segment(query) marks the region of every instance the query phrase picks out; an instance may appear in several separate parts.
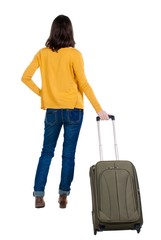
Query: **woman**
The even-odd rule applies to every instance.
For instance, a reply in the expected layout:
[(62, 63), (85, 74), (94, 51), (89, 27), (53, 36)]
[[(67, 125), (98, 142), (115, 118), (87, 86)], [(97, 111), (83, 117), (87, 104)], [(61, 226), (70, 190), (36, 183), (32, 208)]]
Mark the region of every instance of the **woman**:
[[(41, 98), (41, 108), (46, 110), (45, 121), (44, 138), (43, 145), (36, 172), (33, 195), (35, 196), (35, 207), (40, 208), (45, 206), (44, 196), (48, 173), (51, 161), (54, 155), (54, 152), (61, 128), (64, 127), (64, 138), (62, 154), (62, 163), (61, 176), (59, 188), (59, 198), (58, 200), (60, 208), (65, 208), (67, 203), (67, 197), (70, 193), (74, 173), (75, 155), (77, 143), (83, 118), (83, 111), (84, 107), (83, 102), (83, 93), (86, 95), (96, 112), (102, 120), (108, 120), (109, 118), (107, 113), (103, 110), (86, 78), (84, 71), (83, 60), (81, 53), (75, 47), (72, 24), (69, 18), (63, 15), (59, 15), (54, 20), (51, 27), (50, 35), (45, 44), (45, 48), (40, 49), (34, 57), (32, 61), (26, 69), (22, 77), (22, 81), (35, 93)], [(41, 89), (36, 85), (32, 79), (35, 72), (40, 67), (42, 83)]]

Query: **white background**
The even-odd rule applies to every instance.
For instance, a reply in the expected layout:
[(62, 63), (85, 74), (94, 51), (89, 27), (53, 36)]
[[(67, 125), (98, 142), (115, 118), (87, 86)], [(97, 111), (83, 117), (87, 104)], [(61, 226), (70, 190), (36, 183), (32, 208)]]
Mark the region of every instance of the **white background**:
[[(161, 212), (160, 185), (161, 181), (160, 166), (161, 156), (160, 152), (161, 134), (160, 94), (161, 64), (161, 10), (160, 1), (154, 0), (112, 0), (89, 1), (61, 0), (57, 1), (51, 0), (16, 1), (7, 0), (0, 4), (0, 46), (1, 86), (0, 91), (1, 113), (0, 136), (1, 140), (0, 161), (0, 216), (1, 224), (0, 239), (6, 240), (13, 239), (21, 240), (34, 239), (77, 239), (93, 239), (128, 240), (153, 238), (154, 234), (160, 239), (160, 218)], [(44, 111), (40, 109), (40, 99), (29, 90), (20, 80), (23, 72), (37, 51), (43, 47), (48, 37), (53, 19), (60, 14), (68, 15), (73, 23), (76, 46), (82, 53), (84, 58), (86, 75), (102, 106), (107, 112), (116, 115), (116, 128), (120, 159), (132, 161), (137, 169), (141, 192), (144, 223), (140, 235), (133, 231), (98, 232), (94, 237), (91, 210), (91, 198), (89, 172), (89, 167), (99, 161), (99, 156), (96, 121), (95, 122), (96, 113), (85, 97), (85, 116), (77, 148), (76, 159), (75, 177), (73, 183), (68, 205), (65, 210), (59, 209), (57, 201), (60, 175), (62, 140), (62, 132), (61, 134), (50, 170), (46, 190), (46, 207), (42, 209), (35, 209), (32, 195), (35, 172), (42, 145), (43, 131)], [(101, 122), (103, 139), (104, 159), (114, 159), (113, 143), (111, 122)], [(33, 79), (40, 85), (40, 77), (38, 72)]]

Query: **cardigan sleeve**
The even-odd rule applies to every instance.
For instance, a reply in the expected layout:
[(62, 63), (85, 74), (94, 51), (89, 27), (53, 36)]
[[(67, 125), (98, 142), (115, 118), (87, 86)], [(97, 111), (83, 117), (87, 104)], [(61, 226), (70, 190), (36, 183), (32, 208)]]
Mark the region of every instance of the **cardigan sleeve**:
[(81, 92), (83, 92), (86, 96), (97, 113), (102, 110), (102, 108), (96, 97), (94, 92), (92, 88), (87, 80), (84, 70), (84, 63), (82, 55), (79, 51), (74, 61), (73, 66), (75, 75), (77, 80), (78, 86)]
[(40, 66), (39, 63), (39, 53), (37, 53), (34, 57), (33, 59), (24, 72), (21, 79), (23, 83), (27, 85), (33, 92), (40, 96), (41, 96), (41, 89), (36, 85), (32, 79), (33, 76), (36, 71), (39, 67)]

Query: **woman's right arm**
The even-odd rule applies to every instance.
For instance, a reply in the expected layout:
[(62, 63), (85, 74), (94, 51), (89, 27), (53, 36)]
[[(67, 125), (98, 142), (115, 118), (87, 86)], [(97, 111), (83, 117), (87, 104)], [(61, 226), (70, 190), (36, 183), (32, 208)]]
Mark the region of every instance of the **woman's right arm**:
[(40, 96), (41, 94), (41, 89), (36, 85), (32, 79), (33, 76), (36, 71), (39, 67), (38, 55), (36, 54), (32, 61), (28, 66), (24, 72), (21, 79), (23, 83), (29, 87), (33, 92)]

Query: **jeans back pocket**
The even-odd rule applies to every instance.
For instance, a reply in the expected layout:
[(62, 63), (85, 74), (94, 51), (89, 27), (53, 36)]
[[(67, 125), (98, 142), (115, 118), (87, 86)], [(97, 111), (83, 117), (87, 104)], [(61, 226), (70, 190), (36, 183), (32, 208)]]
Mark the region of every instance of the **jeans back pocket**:
[(67, 111), (68, 119), (69, 123), (81, 123), (83, 118), (83, 111), (84, 110), (75, 108)]
[(57, 113), (58, 111), (54, 109), (47, 109), (46, 113), (45, 122), (50, 125), (53, 125), (57, 123)]

